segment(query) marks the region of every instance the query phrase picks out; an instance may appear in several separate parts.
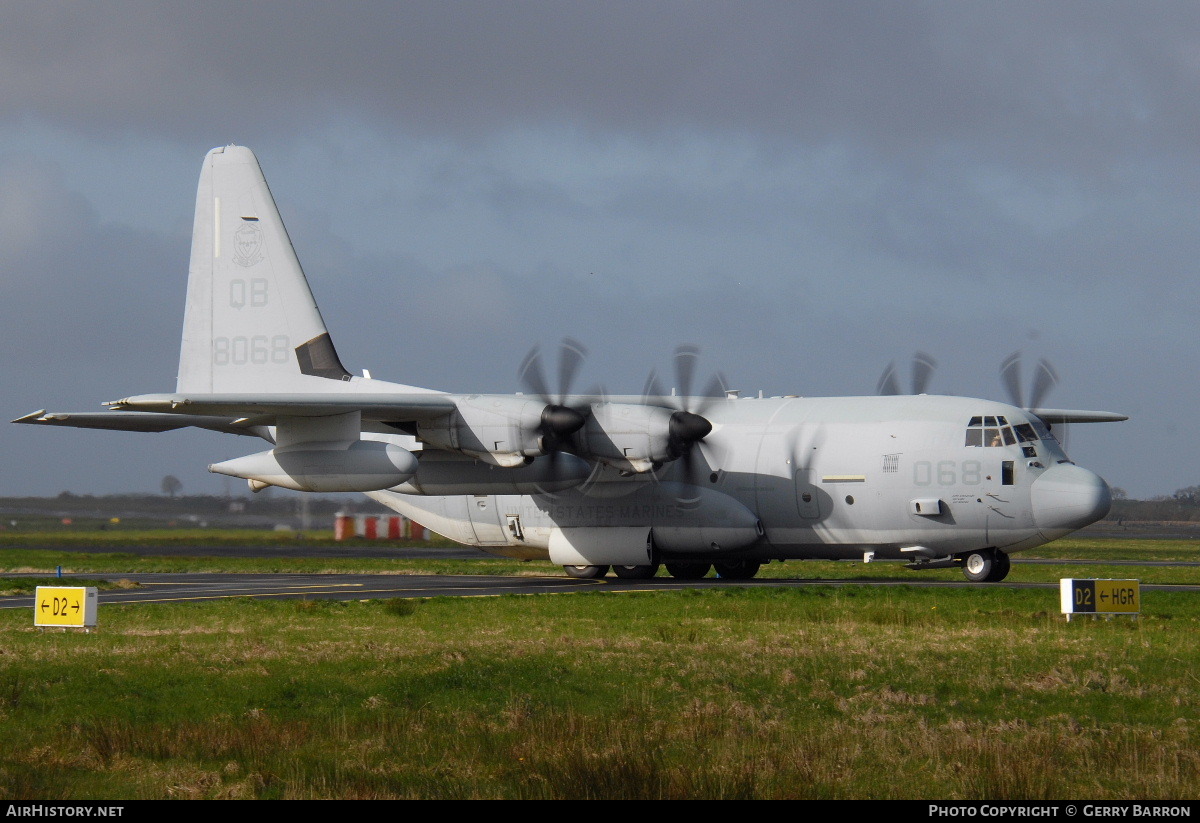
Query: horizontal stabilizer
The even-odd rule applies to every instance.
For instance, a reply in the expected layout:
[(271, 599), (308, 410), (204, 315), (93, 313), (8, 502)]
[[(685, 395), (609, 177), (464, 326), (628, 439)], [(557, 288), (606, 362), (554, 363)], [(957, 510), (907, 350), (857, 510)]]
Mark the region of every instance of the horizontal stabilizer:
[(248, 436), (259, 436), (258, 421), (251, 422), (239, 417), (201, 415), (195, 416), (134, 411), (117, 411), (76, 413), (48, 412), (40, 410), (11, 421), (18, 423), (119, 431), (162, 432), (192, 427)]

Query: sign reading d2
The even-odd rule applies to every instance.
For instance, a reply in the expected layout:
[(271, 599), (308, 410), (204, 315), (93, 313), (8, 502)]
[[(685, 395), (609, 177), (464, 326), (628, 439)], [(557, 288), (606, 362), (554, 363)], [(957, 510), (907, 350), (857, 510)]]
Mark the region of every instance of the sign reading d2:
[(35, 588), (35, 626), (44, 627), (94, 627), (97, 622), (97, 589), (93, 587), (39, 587)]
[(1075, 614), (1140, 614), (1140, 582), (1136, 580), (1090, 579), (1060, 579), (1060, 597), (1062, 612), (1068, 615)]

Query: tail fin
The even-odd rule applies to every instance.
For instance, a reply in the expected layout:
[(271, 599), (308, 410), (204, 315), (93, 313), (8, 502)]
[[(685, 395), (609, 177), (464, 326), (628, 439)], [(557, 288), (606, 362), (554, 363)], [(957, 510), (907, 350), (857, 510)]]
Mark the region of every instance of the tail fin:
[(255, 155), (249, 149), (232, 145), (211, 150), (205, 159), (198, 187), (188, 285), (177, 385), (179, 393), (298, 392), (338, 391), (349, 378), (337, 355)]

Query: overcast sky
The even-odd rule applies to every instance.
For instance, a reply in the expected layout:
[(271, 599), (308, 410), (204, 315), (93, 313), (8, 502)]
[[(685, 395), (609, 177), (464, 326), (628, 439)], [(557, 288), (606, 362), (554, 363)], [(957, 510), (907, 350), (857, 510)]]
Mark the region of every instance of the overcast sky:
[[(1069, 454), (1138, 498), (1200, 483), (1196, 436), (1187, 421), (1200, 404), (1196, 378), (1200, 194), (1200, 6), (1194, 2), (694, 2), (8, 3), (0, 8), (0, 329), (7, 419), (36, 410), (89, 411), (124, 395), (173, 390), (196, 184), (203, 154), (214, 146), (239, 142), (257, 153), (345, 366), (376, 377), (453, 391), (514, 392), (520, 360), (535, 343), (551, 351), (568, 335), (590, 350), (579, 384), (638, 394), (651, 368), (669, 372), (676, 344), (701, 345), (703, 369), (718, 370), (746, 394), (873, 394), (884, 367), (924, 350), (939, 361), (929, 392), (1007, 399), (997, 369), (1008, 354), (1050, 361), (1061, 377), (1045, 405), (1126, 412), (1129, 422), (1071, 426)], [(186, 494), (225, 491), (206, 464), (258, 449), (251, 440), (200, 432), (139, 435), (5, 425), (0, 431), (0, 495), (158, 491), (164, 474), (177, 475)]]

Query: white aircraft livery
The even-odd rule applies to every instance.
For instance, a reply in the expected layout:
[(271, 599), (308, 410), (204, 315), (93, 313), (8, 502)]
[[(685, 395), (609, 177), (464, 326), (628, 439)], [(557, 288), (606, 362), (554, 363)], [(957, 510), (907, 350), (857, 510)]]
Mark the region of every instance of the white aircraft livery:
[[(1111, 505), (1110, 489), (1098, 475), (1070, 461), (1050, 429), (1055, 423), (1124, 421), (1120, 414), (1041, 408), (1038, 400), (1054, 375), (1044, 363), (1030, 405), (961, 397), (900, 393), (893, 373), (886, 373), (876, 397), (741, 397), (715, 382), (692, 394), (697, 350), (683, 346), (676, 352), (676, 386), (666, 391), (652, 375), (642, 395), (573, 394), (569, 388), (583, 348), (566, 340), (560, 354), (558, 387), (548, 386), (536, 347), (521, 367), (524, 394), (452, 394), (353, 375), (343, 367), (255, 156), (248, 148), (230, 145), (208, 152), (199, 181), (177, 384), (173, 393), (138, 395), (107, 403), (108, 411), (89, 413), (34, 412), (16, 423), (154, 432), (190, 427), (261, 438), (270, 448), (210, 466), (210, 471), (247, 480), (252, 490), (273, 486), (315, 493), (359, 492), (453, 540), (512, 558), (548, 559), (576, 577), (652, 578), (662, 565), (674, 577), (752, 578), (766, 561), (797, 559), (901, 560), (913, 569), (960, 567), (970, 581), (1002, 581), (1012, 553), (1042, 545), (1104, 517)], [(1014, 357), (1004, 367), (1011, 392), (1019, 396), (1019, 365)], [(927, 374), (931, 362), (920, 357), (915, 373)]]

